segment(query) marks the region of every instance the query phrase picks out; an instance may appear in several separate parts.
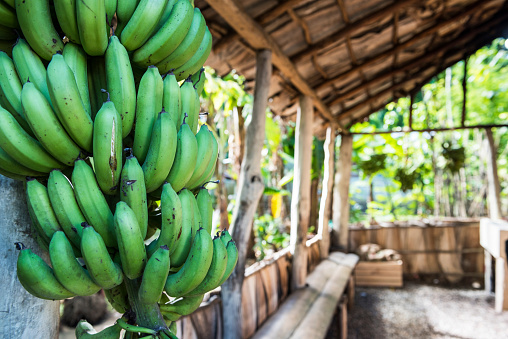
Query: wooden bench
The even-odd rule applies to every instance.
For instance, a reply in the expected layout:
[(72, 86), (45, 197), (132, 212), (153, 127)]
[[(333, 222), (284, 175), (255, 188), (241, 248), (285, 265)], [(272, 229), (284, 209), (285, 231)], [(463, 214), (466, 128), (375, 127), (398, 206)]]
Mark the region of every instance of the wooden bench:
[[(252, 339), (260, 339), (319, 338), (325, 338), (338, 306), (342, 325), (341, 332), (343, 337), (347, 331), (344, 322), (347, 317), (347, 301), (351, 299), (354, 292), (354, 285), (352, 273), (359, 259), (357, 255), (338, 252), (331, 252), (328, 258), (319, 263), (313, 271), (307, 276), (307, 287), (295, 291), (281, 304), (279, 308), (261, 327), (252, 337)], [(343, 296), (345, 292), (349, 293), (349, 298)]]

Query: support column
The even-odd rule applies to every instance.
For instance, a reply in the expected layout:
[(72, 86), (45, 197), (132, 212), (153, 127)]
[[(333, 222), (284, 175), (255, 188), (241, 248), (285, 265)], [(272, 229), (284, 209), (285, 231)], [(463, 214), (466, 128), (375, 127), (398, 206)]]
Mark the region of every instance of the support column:
[(497, 168), (497, 149), (494, 140), (491, 128), (486, 128), (485, 130), (487, 137), (488, 143), (489, 149), (488, 147), (487, 168), (488, 190), (488, 197), (489, 217), (492, 219), (501, 219), (501, 208), (500, 191), (500, 187)]
[(335, 169), (335, 142), (336, 138), (335, 135), (336, 131), (335, 126), (332, 125), (327, 128), (324, 146), (324, 168), (322, 188), (322, 193), (320, 202), (318, 230), (318, 235), (321, 239), (320, 248), (320, 255), (322, 259), (328, 258), (330, 243), (329, 222), (331, 217), (333, 193), (333, 188)]
[(291, 283), (291, 289), (294, 290), (305, 286), (305, 281), (307, 274), (307, 252), (306, 243), (309, 224), (310, 208), (311, 171), (312, 149), (313, 104), (311, 98), (307, 96), (301, 96), (297, 113), (295, 137), (294, 173), (292, 199), (291, 202), (291, 226), (290, 245), (293, 256)]
[(242, 338), (242, 287), (244, 278), (247, 249), (252, 229), (254, 216), (260, 199), (264, 190), (264, 185), (261, 173), (261, 154), (265, 137), (265, 124), (269, 87), (272, 72), (271, 51), (267, 50), (257, 51), (257, 64), (252, 115), (246, 131), (245, 151), (238, 182), (238, 191), (230, 231), (238, 249), (238, 262), (232, 274), (222, 287), (223, 319), (224, 334), (223, 339), (235, 339)]
[(3, 289), (0, 305), (0, 333), (11, 338), (46, 338), (51, 339), (58, 338), (59, 326), (59, 313), (60, 301), (50, 301), (37, 298), (28, 293), (19, 282), (16, 273), (16, 264), (19, 251), (15, 249), (14, 242), (21, 242), (45, 259), (49, 259), (47, 253), (43, 254), (40, 248), (31, 236), (30, 221), (22, 182), (0, 176), (0, 216), (0, 256), (2, 260), (0, 266), (0, 285)]
[(352, 156), (353, 136), (343, 134), (341, 138), (340, 154), (337, 163), (333, 193), (334, 198), (333, 203), (333, 237), (332, 241), (333, 245), (344, 251), (348, 252), (349, 231), (348, 227), (349, 223), (349, 213), (350, 209), (349, 198), (349, 191), (352, 163)]

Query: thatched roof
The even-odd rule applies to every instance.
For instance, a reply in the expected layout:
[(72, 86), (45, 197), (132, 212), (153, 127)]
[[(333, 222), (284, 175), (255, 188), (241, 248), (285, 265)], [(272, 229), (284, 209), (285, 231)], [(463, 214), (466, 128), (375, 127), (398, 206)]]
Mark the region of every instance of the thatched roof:
[(203, 12), (214, 38), (214, 48), (206, 64), (216, 69), (219, 74), (226, 74), (233, 69), (247, 78), (247, 88), (252, 88), (255, 74), (255, 50), (267, 48), (272, 50), (275, 69), (271, 82), (269, 106), (277, 115), (294, 119), (300, 93), (312, 96), (316, 109), (315, 130), (318, 135), (331, 120), (344, 127), (363, 119), (393, 100), (413, 93), (440, 71), (465, 58), (493, 39), (507, 33), (508, 25), (508, 0), (267, 0), (196, 0), (195, 3)]

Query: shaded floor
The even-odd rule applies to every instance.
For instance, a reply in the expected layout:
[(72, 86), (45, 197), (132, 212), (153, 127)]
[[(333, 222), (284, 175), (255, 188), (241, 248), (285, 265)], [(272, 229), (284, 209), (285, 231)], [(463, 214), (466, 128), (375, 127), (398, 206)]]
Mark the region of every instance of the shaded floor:
[(405, 286), (401, 289), (357, 287), (354, 306), (348, 317), (348, 339), (425, 339), (429, 338), (496, 339), (508, 338), (508, 311), (499, 314), (494, 311), (494, 296), (482, 290), (460, 289), (429, 285), (412, 282), (405, 282)]

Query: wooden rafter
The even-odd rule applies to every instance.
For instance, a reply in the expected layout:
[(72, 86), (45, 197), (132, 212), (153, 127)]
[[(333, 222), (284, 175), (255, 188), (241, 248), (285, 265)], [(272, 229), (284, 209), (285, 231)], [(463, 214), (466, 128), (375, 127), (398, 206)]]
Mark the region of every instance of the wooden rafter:
[(311, 37), (309, 28), (306, 22), (300, 17), (295, 13), (293, 9), (288, 9), (287, 11), (291, 18), (296, 24), (300, 26), (304, 34), (304, 37), (307, 44), (311, 45), (312, 43), (312, 39)]
[(373, 135), (384, 134), (401, 133), (416, 132), (414, 133), (434, 132), (453, 131), (457, 130), (470, 129), (478, 129), (495, 128), (508, 127), (508, 124), (492, 124), (484, 125), (478, 124), (480, 125), (460, 126), (455, 127), (433, 128), (418, 129), (416, 130), (412, 129), (408, 130), (396, 130), (384, 131), (362, 132), (352, 132), (351, 135)]
[[(242, 9), (238, 5), (236, 1), (232, 0), (207, 0), (208, 4), (218, 13), (222, 16), (225, 21), (244, 39), (255, 49), (268, 49), (272, 51), (273, 57), (273, 63), (291, 82), (302, 94), (312, 98), (314, 105), (324, 118), (331, 122), (334, 118), (330, 110), (323, 102), (298, 71), (296, 67), (284, 53), (280, 47), (271, 36), (266, 33), (260, 25), (256, 22)], [(338, 126), (343, 129), (340, 125)]]

